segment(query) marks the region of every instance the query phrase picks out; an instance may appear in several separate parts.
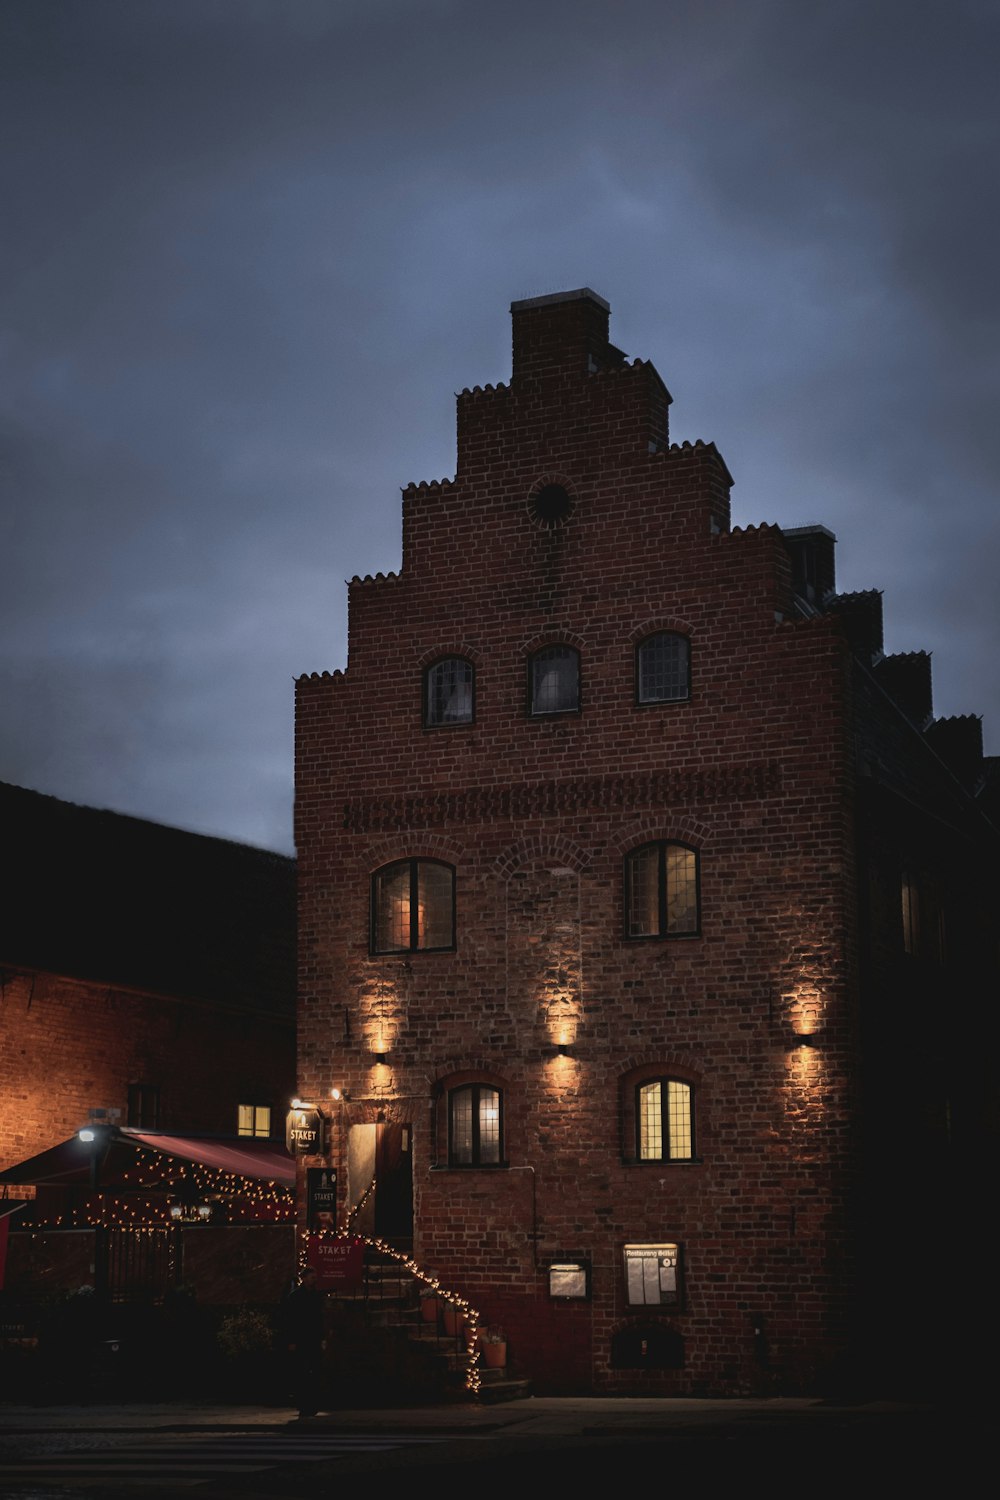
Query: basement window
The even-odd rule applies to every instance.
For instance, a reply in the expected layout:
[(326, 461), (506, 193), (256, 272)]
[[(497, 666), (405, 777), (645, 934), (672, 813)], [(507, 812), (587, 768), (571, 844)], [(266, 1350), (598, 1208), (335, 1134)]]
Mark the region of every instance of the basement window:
[(697, 852), (684, 844), (657, 840), (627, 854), (624, 873), (625, 933), (628, 938), (671, 938), (697, 936), (700, 930), (699, 888), (699, 865)]
[(454, 868), (439, 861), (419, 859), (407, 859), (385, 866), (371, 877), (371, 952), (386, 953), (453, 949), (455, 945), (454, 916)]
[(449, 1166), (500, 1166), (503, 1158), (502, 1092), (497, 1088), (483, 1084), (472, 1084), (450, 1090), (448, 1123), (449, 1135)]

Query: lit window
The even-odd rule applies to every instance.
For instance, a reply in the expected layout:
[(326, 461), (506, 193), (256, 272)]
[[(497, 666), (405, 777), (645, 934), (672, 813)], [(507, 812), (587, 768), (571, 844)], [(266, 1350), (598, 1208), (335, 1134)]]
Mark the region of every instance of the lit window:
[(656, 1078), (640, 1084), (636, 1090), (636, 1153), (640, 1161), (687, 1161), (693, 1158), (693, 1135), (692, 1090), (689, 1084), (673, 1078)]
[(151, 1129), (158, 1129), (160, 1114), (160, 1087), (143, 1082), (135, 1082), (128, 1086), (127, 1124), (132, 1127)]
[(432, 860), (408, 859), (391, 864), (376, 872), (372, 878), (371, 911), (371, 946), (374, 953), (450, 949), (454, 947), (454, 871), (451, 866)]
[(531, 656), (529, 663), (529, 710), (532, 715), (544, 715), (578, 710), (580, 705), (579, 676), (579, 653), (571, 647), (558, 645), (545, 648)]
[(502, 1158), (502, 1093), (497, 1089), (483, 1084), (473, 1084), (452, 1090), (449, 1095), (449, 1161), (451, 1165), (500, 1165)]
[(643, 846), (628, 855), (625, 862), (625, 891), (626, 935), (630, 938), (666, 938), (698, 935), (699, 929), (698, 859), (696, 851), (678, 843), (662, 841)]
[(271, 1106), (251, 1104), (239, 1104), (238, 1109), (238, 1135), (250, 1137), (269, 1137), (271, 1126)]
[(636, 656), (637, 672), (637, 695), (639, 703), (673, 702), (687, 700), (690, 695), (690, 653), (689, 642), (684, 636), (671, 632), (661, 632), (647, 638), (638, 645)]
[(474, 669), (469, 661), (454, 657), (440, 660), (428, 669), (425, 676), (424, 722), (429, 727), (472, 722), (473, 718)]

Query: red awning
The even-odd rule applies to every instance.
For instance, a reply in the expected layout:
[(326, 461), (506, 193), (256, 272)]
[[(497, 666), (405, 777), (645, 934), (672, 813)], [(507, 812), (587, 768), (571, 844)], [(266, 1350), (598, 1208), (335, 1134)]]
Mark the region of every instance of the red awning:
[(98, 1126), (96, 1142), (82, 1142), (77, 1135), (0, 1173), (0, 1184), (66, 1187), (87, 1182), (94, 1150), (103, 1151), (100, 1167), (100, 1186), (106, 1190), (120, 1184), (122, 1172), (134, 1166), (138, 1150), (147, 1148), (215, 1170), (274, 1183), (282, 1187), (295, 1188), (295, 1163), (282, 1145), (265, 1139), (182, 1136), (133, 1129)]
[(215, 1170), (271, 1181), (283, 1186), (294, 1188), (296, 1177), (295, 1163), (283, 1146), (266, 1139), (247, 1137), (233, 1141), (210, 1137), (185, 1137), (125, 1127), (119, 1132), (122, 1136), (170, 1156), (193, 1162)]

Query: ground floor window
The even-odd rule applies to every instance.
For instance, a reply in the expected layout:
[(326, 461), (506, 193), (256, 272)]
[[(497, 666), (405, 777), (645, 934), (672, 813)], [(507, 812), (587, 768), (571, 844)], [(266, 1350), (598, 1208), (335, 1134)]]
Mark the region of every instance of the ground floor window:
[(451, 1090), (449, 1097), (449, 1164), (454, 1165), (500, 1165), (502, 1158), (502, 1095), (499, 1089), (483, 1084), (471, 1084)]

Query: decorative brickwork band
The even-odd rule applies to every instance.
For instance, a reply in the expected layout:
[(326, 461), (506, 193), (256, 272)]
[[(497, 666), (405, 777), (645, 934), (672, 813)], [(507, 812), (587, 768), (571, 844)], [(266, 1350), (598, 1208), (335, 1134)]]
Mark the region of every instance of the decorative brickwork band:
[(351, 832), (375, 832), (455, 823), (472, 824), (495, 821), (556, 817), (589, 809), (614, 810), (646, 806), (702, 804), (751, 800), (772, 795), (779, 789), (779, 770), (775, 763), (699, 769), (688, 772), (669, 770), (656, 773), (500, 787), (475, 787), (462, 790), (396, 798), (356, 798), (344, 806), (344, 829)]

